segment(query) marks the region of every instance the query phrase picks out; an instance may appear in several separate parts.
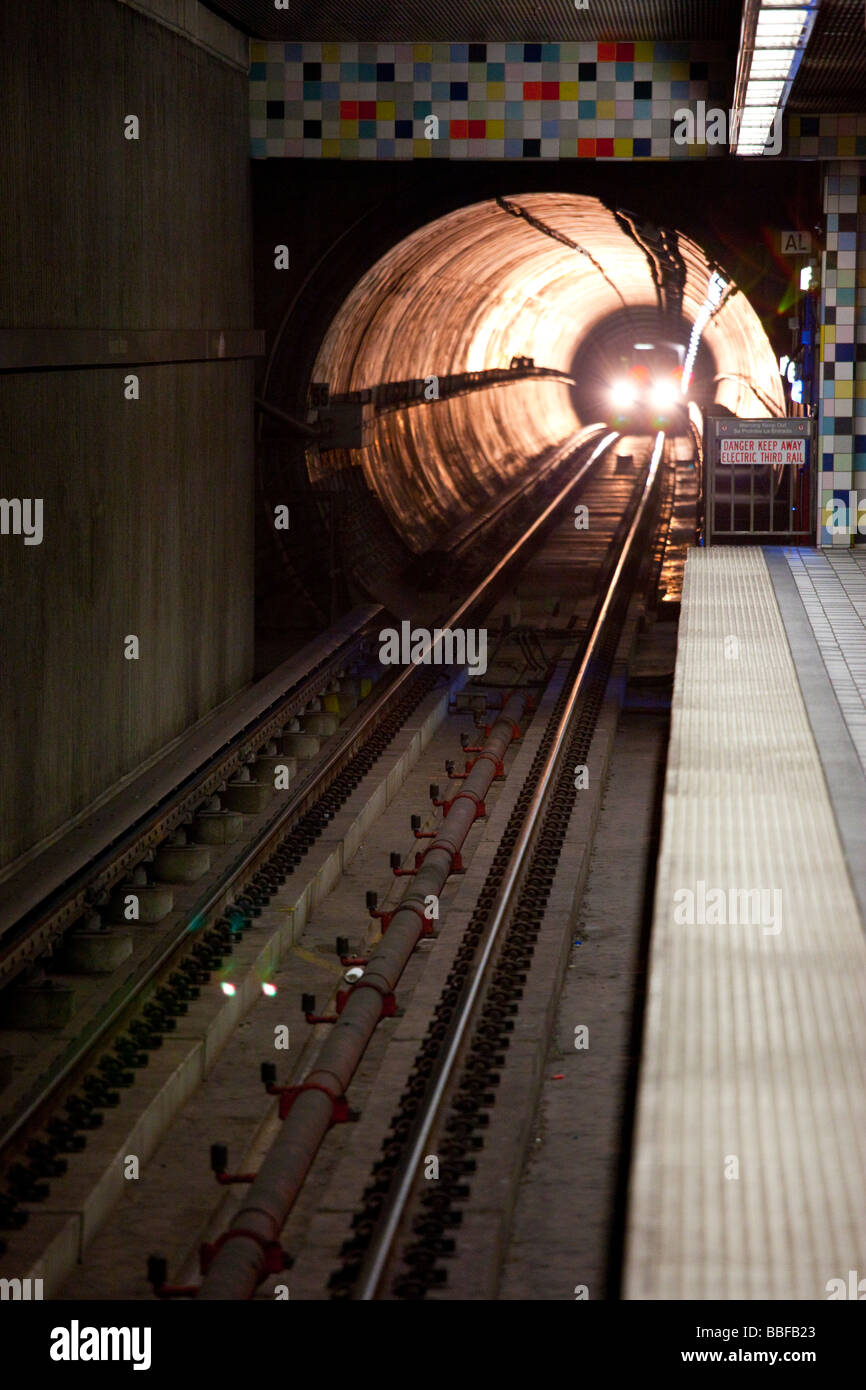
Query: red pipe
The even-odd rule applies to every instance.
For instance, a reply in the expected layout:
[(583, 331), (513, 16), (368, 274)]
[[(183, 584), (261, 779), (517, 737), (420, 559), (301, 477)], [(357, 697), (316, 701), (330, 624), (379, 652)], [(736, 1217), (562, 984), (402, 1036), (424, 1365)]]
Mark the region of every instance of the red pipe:
[(316, 1154), (334, 1118), (335, 1101), (343, 1097), (358, 1064), (422, 932), (425, 897), (440, 894), (505, 753), (517, 733), (526, 704), (524, 695), (512, 695), (490, 732), (484, 750), (463, 783), (461, 795), (455, 799), (439, 831), (358, 984), (354, 986), (320, 1054), (317, 1064), (295, 1096), (279, 1133), (230, 1228), (217, 1247), (197, 1297), (206, 1300), (249, 1300), (264, 1275), (273, 1270), (279, 1236)]

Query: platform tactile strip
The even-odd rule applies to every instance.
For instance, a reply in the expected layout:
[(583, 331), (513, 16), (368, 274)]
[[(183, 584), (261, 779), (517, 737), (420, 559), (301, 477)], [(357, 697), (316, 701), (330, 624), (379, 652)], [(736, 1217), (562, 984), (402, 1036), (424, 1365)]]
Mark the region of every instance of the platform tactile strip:
[(865, 775), (866, 773), (866, 554), (857, 550), (841, 552), (793, 549), (786, 552), (786, 557)]
[[(624, 1297), (632, 1299), (826, 1299), (828, 1281), (866, 1268), (866, 946), (819, 760), (769, 576), (760, 548), (691, 550), (686, 569), (655, 905), (628, 1220)], [(724, 894), (724, 924), (713, 917), (713, 889)], [(747, 905), (740, 895), (756, 888), (766, 891)]]

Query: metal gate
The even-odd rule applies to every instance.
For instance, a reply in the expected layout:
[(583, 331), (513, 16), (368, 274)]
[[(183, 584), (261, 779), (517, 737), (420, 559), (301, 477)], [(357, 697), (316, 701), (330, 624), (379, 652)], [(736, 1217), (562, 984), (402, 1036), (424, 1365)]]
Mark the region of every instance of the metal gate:
[(738, 543), (811, 545), (814, 541), (816, 485), (814, 463), (814, 419), (792, 418), (750, 420), (713, 416), (707, 418), (705, 431), (706, 523), (705, 545)]

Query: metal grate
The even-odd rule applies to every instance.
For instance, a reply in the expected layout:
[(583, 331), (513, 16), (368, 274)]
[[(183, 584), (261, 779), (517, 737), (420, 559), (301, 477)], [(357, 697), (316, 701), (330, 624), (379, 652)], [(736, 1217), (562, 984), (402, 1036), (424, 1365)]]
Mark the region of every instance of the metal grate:
[(273, 0), (205, 0), (208, 7), (256, 38), (277, 40), (417, 42), (428, 41), (591, 41), (595, 40), (652, 41), (724, 40), (737, 44), (742, 0), (592, 0), (588, 9), (579, 12), (562, 0), (475, 0), (470, 8), (461, 0), (385, 0), (372, 4), (367, 0), (292, 0), (288, 12), (274, 10)]
[(823, 0), (818, 12), (814, 30), (792, 90), (788, 106), (789, 111), (809, 114), (866, 112), (866, 7), (863, 0)]

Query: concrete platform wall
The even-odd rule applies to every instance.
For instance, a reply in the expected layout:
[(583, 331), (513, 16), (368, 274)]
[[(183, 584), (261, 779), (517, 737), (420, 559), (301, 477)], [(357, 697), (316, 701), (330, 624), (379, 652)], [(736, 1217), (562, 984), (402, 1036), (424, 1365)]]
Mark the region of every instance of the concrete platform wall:
[[(180, 330), (232, 331), (243, 339), (252, 319), (245, 40), (198, 5), (159, 6), (166, 24), (116, 0), (51, 0), (45, 5), (8, 7), (0, 21), (0, 64), (7, 101), (0, 139), (0, 326), (0, 367), (26, 366), (0, 373), (0, 496), (43, 499), (42, 543), (25, 545), (23, 535), (0, 534), (0, 869), (68, 821), (250, 679), (252, 671), (253, 362), (245, 347), (233, 360), (219, 360), (210, 348), (180, 350)], [(107, 347), (83, 351), (81, 330), (101, 330)], [(123, 138), (127, 115), (139, 117), (139, 140)], [(128, 374), (139, 377), (139, 400), (125, 399)], [(139, 660), (123, 655), (128, 634), (139, 638)], [(109, 365), (117, 343), (134, 361)], [(146, 343), (136, 332), (161, 333)]]

